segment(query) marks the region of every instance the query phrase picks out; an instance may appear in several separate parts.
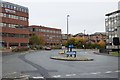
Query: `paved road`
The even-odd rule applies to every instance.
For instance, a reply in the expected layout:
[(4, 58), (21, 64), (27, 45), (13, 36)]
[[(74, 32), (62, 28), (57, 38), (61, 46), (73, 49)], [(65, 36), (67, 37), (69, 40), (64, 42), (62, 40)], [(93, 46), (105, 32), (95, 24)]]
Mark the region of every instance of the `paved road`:
[(61, 51), (59, 50), (52, 50), (50, 51), (38, 51), (28, 52), (12, 55), (8, 56), (4, 56), (3, 59), (2, 63), (3, 63), (2, 67), (3, 73), (3, 77), (14, 77), (25, 76), (37, 78), (39, 77), (40, 78), (44, 77), (47, 78), (118, 78), (118, 74), (120, 71), (118, 69), (118, 57), (114, 57), (110, 56), (102, 55), (93, 54), (93, 51), (89, 50), (81, 50), (77, 52), (78, 57), (79, 56), (83, 56), (87, 57), (92, 58), (95, 60), (93, 61), (61, 61), (50, 59), (51, 56), (54, 56), (59, 54), (57, 53)]

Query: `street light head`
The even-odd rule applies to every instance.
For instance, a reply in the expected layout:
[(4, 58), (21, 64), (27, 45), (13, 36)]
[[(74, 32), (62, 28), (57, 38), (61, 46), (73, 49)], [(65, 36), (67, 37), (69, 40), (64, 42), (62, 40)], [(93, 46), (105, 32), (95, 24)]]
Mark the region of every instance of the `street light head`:
[(67, 17), (70, 17), (70, 15), (67, 15)]

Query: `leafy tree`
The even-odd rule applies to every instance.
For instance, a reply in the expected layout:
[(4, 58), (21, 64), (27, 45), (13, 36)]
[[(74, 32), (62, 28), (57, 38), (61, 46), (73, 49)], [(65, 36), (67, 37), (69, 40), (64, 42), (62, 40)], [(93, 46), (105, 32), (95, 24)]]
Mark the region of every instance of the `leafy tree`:
[(36, 35), (32, 35), (30, 39), (29, 38), (29, 42), (30, 44), (35, 46), (36, 45), (43, 45), (45, 43), (43, 37), (39, 37)]
[(99, 48), (105, 48), (105, 42), (102, 40), (98, 42)]
[(73, 38), (71, 38), (67, 40), (67, 46), (71, 44), (75, 45), (75, 39)]

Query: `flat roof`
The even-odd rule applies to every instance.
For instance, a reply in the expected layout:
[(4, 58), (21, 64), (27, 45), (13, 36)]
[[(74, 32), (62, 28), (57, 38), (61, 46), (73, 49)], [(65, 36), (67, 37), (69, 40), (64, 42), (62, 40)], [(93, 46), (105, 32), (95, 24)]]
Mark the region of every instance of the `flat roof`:
[(112, 12), (105, 15), (105, 16), (109, 16), (113, 14), (120, 13), (120, 10), (119, 10)]
[(20, 5), (13, 3), (1, 0), (1, 3), (4, 4), (15, 5), (13, 6), (24, 8), (28, 10), (28, 7), (27, 7)]

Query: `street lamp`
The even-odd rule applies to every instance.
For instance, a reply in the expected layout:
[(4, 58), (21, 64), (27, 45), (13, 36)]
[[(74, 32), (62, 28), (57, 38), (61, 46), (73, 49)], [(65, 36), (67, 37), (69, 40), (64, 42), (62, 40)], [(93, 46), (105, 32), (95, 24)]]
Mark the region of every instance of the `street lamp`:
[[(86, 30), (84, 28), (84, 41), (85, 39), (85, 32)], [(86, 41), (85, 41), (84, 48), (84, 50), (86, 46), (85, 45), (86, 45)]]
[(69, 27), (68, 22), (68, 20), (70, 16), (71, 15), (67, 15), (67, 39), (68, 41), (68, 34), (69, 30), (68, 29), (69, 29), (68, 25)]
[[(69, 24), (68, 26), (68, 20), (70, 16), (71, 15), (67, 15), (67, 44), (68, 42), (68, 32), (69, 26), (68, 28)], [(69, 50), (69, 48), (67, 47), (68, 52)]]

